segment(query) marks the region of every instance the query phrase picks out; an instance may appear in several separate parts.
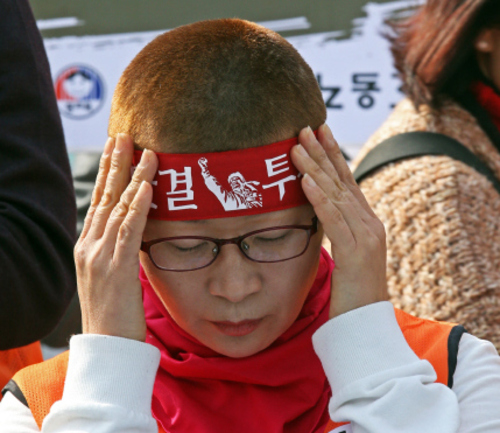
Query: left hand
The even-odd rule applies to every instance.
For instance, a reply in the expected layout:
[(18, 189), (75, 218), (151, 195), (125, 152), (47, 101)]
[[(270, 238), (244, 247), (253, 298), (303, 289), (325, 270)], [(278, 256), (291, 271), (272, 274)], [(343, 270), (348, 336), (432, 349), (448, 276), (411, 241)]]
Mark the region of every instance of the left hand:
[(152, 183), (158, 164), (156, 155), (150, 150), (144, 151), (140, 162), (130, 180), (130, 172), (134, 148), (132, 138), (124, 134), (119, 134), (116, 138), (109, 138), (103, 153), (91, 203), (80, 238), (75, 247), (75, 257), (78, 285), (78, 291), (82, 312), (82, 323), (83, 333), (107, 335), (143, 341), (146, 339), (146, 326), (139, 273), (139, 255), (142, 238), (152, 198)]
[(319, 128), (317, 140), (310, 127), (302, 130), (299, 136), (299, 144), (292, 149), (292, 160), (299, 171), (303, 174), (302, 187), (331, 243), (331, 252), (336, 265), (332, 275), (331, 289), (330, 318), (363, 306), (388, 299), (386, 277), (386, 242), (384, 226), (371, 209), (356, 182), (329, 127), (325, 124)]

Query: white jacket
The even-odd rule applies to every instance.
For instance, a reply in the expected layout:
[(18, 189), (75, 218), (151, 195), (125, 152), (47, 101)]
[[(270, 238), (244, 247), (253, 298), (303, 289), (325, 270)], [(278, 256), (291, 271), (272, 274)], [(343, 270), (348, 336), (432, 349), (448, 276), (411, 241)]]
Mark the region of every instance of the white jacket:
[[(396, 320), (392, 305), (388, 302), (381, 302), (352, 311), (329, 321), (318, 330), (313, 337), (314, 346), (334, 391), (329, 408), (331, 418), (336, 421), (349, 420), (352, 424), (339, 430), (348, 433), (500, 433), (500, 358), (492, 344), (464, 333), (459, 346), (458, 360), (452, 389), (435, 382), (436, 375), (430, 363), (417, 357), (407, 344)], [(54, 404), (43, 425), (42, 433), (90, 432), (95, 433), (157, 433), (157, 424), (151, 414), (151, 398), (160, 355), (156, 348), (148, 344), (126, 339), (96, 335), (80, 335), (72, 338), (70, 343), (71, 349), (63, 398)], [(34, 433), (39, 431), (29, 409), (8, 392), (0, 405), (0, 433)]]

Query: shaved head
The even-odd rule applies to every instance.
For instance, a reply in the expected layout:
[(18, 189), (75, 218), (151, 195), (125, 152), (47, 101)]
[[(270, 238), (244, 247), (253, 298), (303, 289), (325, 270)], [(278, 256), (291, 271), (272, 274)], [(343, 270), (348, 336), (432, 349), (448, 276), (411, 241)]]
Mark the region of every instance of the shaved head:
[(314, 73), (294, 48), (283, 38), (276, 33), (250, 22), (236, 19), (224, 19), (199, 22), (177, 28), (158, 37), (149, 44), (134, 58), (121, 77), (114, 93), (108, 131), (110, 137), (122, 132), (131, 135), (137, 148), (148, 148), (157, 152), (190, 153), (231, 150), (259, 146), (296, 136), (303, 127), (310, 126), (315, 129), (325, 122), (326, 110)]

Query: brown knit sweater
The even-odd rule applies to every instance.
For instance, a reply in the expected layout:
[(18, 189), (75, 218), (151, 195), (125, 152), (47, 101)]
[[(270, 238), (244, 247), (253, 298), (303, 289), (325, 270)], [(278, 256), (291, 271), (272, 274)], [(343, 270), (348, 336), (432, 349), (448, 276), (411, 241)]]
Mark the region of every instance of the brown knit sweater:
[[(375, 212), (385, 225), (387, 233), (388, 255), (387, 277), (391, 300), (398, 307), (416, 316), (460, 323), (472, 334), (491, 341), (500, 349), (500, 196), (488, 180), (467, 165), (444, 156), (423, 156), (391, 164), (381, 169), (363, 181), (360, 187)], [(453, 101), (447, 101), (439, 112), (434, 112), (429, 108), (422, 108), (417, 112), (410, 100), (403, 100), (382, 126), (367, 142), (354, 163), (354, 168), (368, 151), (384, 140), (399, 133), (414, 131), (431, 131), (449, 135), (462, 143), (488, 164), (500, 180), (500, 154), (472, 115)]]

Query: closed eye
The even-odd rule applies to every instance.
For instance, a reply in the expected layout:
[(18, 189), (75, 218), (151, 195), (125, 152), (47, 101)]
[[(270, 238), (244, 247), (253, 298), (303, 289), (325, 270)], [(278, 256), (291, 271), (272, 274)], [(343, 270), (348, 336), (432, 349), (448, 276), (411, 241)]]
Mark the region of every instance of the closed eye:
[(255, 239), (256, 242), (269, 243), (282, 241), (286, 239), (290, 234), (292, 230), (288, 230), (284, 232), (275, 233), (271, 233), (270, 232), (268, 236), (263, 235), (257, 236)]
[(197, 252), (202, 250), (208, 246), (208, 242), (204, 241), (201, 242), (197, 240), (180, 240), (173, 242), (175, 241), (168, 242), (168, 245), (176, 251), (183, 253)]

